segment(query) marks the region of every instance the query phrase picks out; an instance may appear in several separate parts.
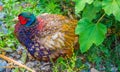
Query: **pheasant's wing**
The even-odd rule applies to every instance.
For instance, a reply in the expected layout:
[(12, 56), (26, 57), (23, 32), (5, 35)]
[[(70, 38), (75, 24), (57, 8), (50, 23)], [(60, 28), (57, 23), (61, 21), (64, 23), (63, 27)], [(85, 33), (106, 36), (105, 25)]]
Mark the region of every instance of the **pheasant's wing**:
[[(43, 28), (42, 27), (42, 31), (40, 26), (40, 35), (35, 37), (39, 38), (37, 39), (39, 42), (41, 46), (40, 49), (43, 50), (41, 49), (45, 48), (43, 52), (44, 54), (44, 56), (42, 56), (42, 60), (48, 60), (48, 58), (51, 58), (52, 60), (57, 59), (57, 57), (61, 56), (65, 57), (67, 56), (71, 56), (71, 55), (73, 51), (73, 47), (76, 41), (76, 37), (77, 37), (75, 34), (75, 30), (74, 32), (76, 25), (77, 21), (75, 20), (66, 19), (68, 18), (60, 15), (47, 14), (43, 14), (45, 15), (41, 15), (40, 18), (44, 21), (43, 24), (45, 24)], [(36, 58), (38, 54), (36, 52)]]

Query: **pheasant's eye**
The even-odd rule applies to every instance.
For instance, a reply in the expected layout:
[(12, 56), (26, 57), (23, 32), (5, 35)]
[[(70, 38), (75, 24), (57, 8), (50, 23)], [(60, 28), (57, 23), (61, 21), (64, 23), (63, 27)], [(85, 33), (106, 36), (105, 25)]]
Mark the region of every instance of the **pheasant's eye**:
[(27, 23), (28, 19), (24, 18), (26, 17), (20, 16), (18, 18), (21, 24), (23, 25)]

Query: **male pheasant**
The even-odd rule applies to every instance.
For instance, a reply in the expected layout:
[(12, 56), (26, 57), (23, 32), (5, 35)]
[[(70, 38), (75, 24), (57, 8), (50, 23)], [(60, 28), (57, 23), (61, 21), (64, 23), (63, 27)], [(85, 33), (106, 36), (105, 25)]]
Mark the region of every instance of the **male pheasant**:
[(77, 40), (77, 36), (75, 34), (75, 29), (77, 22), (77, 20), (73, 20), (61, 15), (53, 14), (43, 14), (37, 17), (33, 14), (28, 12), (22, 12), (18, 17), (19, 22), (15, 25), (15, 29), (14, 31), (15, 35), (21, 44), (25, 46), (30, 54), (35, 58), (41, 61), (48, 61), (52, 60), (55, 61), (58, 57), (62, 56), (64, 58), (70, 57), (72, 54), (74, 50), (74, 45), (75, 45)]

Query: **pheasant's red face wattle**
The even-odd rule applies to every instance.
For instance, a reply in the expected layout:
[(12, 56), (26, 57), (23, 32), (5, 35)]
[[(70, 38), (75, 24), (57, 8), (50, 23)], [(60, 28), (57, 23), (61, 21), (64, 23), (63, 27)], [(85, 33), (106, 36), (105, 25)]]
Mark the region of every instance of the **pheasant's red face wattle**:
[(26, 17), (20, 16), (18, 18), (21, 24), (23, 25), (27, 23), (28, 19), (24, 18)]

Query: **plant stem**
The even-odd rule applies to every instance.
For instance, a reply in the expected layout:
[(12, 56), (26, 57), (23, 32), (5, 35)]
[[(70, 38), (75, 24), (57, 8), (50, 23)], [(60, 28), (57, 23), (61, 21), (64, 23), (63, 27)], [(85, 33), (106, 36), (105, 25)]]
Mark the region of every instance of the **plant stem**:
[(105, 15), (105, 12), (99, 19), (96, 24), (97, 24), (102, 20)]

